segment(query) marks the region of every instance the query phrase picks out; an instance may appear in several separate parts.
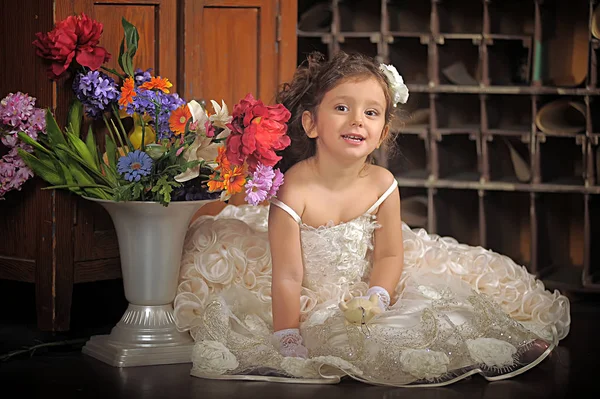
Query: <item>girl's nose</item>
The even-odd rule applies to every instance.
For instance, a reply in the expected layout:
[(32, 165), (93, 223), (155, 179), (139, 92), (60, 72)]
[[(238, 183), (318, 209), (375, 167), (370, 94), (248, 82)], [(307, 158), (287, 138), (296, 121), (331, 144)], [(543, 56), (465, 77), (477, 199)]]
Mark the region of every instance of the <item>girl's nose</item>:
[(351, 121), (351, 126), (363, 127), (363, 121), (361, 116), (354, 116), (353, 119), (352, 123)]

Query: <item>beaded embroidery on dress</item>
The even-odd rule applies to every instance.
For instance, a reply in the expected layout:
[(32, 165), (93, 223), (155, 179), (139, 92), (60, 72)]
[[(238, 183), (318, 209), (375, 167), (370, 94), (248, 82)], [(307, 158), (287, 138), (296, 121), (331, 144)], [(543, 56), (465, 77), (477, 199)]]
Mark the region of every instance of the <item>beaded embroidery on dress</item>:
[[(271, 343), (272, 327), (270, 286), (271, 266), (267, 234), (268, 207), (244, 205), (237, 207), (228, 205), (218, 216), (202, 216), (191, 225), (185, 241), (178, 292), (175, 301), (175, 316), (179, 329), (190, 332), (195, 341), (191, 374), (201, 378), (264, 380), (304, 383), (337, 383), (344, 375), (369, 383), (395, 386), (420, 385), (437, 386), (449, 384), (477, 373), (489, 380), (510, 378), (540, 363), (568, 333), (570, 325), (569, 300), (557, 291), (550, 294), (539, 280), (508, 258), (485, 249), (461, 244), (450, 238), (428, 234), (422, 229), (412, 230), (403, 222), (404, 270), (396, 291), (396, 301), (387, 311), (374, 317), (366, 326), (347, 325), (338, 303), (367, 292), (373, 234), (378, 225), (375, 215), (370, 212), (344, 223), (312, 227), (302, 223), (297, 215), (291, 215), (299, 222), (304, 264), (304, 278), (301, 296), (301, 333), (309, 353), (309, 359), (282, 357)], [(272, 206), (287, 207), (274, 199)]]

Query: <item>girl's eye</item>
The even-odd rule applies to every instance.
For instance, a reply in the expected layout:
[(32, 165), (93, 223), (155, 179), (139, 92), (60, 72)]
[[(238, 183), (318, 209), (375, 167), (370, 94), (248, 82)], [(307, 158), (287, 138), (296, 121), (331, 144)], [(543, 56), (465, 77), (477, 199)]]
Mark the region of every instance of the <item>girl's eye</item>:
[(371, 116), (377, 116), (378, 114), (378, 112), (374, 110), (369, 110), (365, 112), (366, 115)]
[(344, 105), (338, 105), (337, 107), (336, 105), (336, 110), (341, 111), (347, 111), (348, 109), (349, 108)]

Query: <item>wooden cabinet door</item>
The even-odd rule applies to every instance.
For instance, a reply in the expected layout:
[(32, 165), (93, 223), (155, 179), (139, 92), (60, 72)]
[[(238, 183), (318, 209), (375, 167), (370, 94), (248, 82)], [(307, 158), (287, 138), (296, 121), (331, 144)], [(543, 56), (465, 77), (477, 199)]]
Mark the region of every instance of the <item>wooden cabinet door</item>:
[(185, 84), (183, 92), (186, 99), (204, 100), (210, 106), (209, 100), (220, 102), (224, 100), (231, 112), (235, 104), (249, 92), (266, 103), (273, 103), (278, 85), (284, 79), (289, 79), (295, 67), (296, 42), (295, 25), (297, 9), (296, 2), (291, 0), (185, 0), (183, 12), (184, 30), (182, 59), (184, 63), (183, 70)]

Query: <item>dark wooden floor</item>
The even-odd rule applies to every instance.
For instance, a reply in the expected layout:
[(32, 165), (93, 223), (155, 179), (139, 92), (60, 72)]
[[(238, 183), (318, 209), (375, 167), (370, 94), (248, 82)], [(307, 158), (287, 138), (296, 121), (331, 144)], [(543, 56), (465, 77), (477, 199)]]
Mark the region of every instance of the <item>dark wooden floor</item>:
[[(529, 398), (600, 398), (600, 296), (573, 297), (571, 333), (552, 356), (534, 369), (511, 380), (490, 383), (477, 376), (445, 388), (391, 388), (371, 386), (349, 380), (333, 386), (312, 386), (271, 383), (210, 381), (189, 376), (190, 364), (128, 368), (113, 368), (80, 353), (81, 346), (90, 335), (109, 332), (120, 316), (126, 305), (119, 281), (87, 284), (75, 288), (72, 330), (62, 334), (39, 333), (35, 327), (34, 289), (26, 284), (0, 281), (0, 298), (3, 308), (0, 320), (0, 356), (41, 343), (56, 343), (56, 346), (42, 347), (34, 352), (15, 355), (0, 363), (0, 386), (3, 392), (10, 392), (13, 387), (21, 398), (126, 398), (130, 399), (185, 398), (310, 398), (315, 397), (352, 399), (391, 398), (420, 399), (482, 398), (494, 399)], [(68, 344), (59, 344), (65, 340), (73, 340)]]

